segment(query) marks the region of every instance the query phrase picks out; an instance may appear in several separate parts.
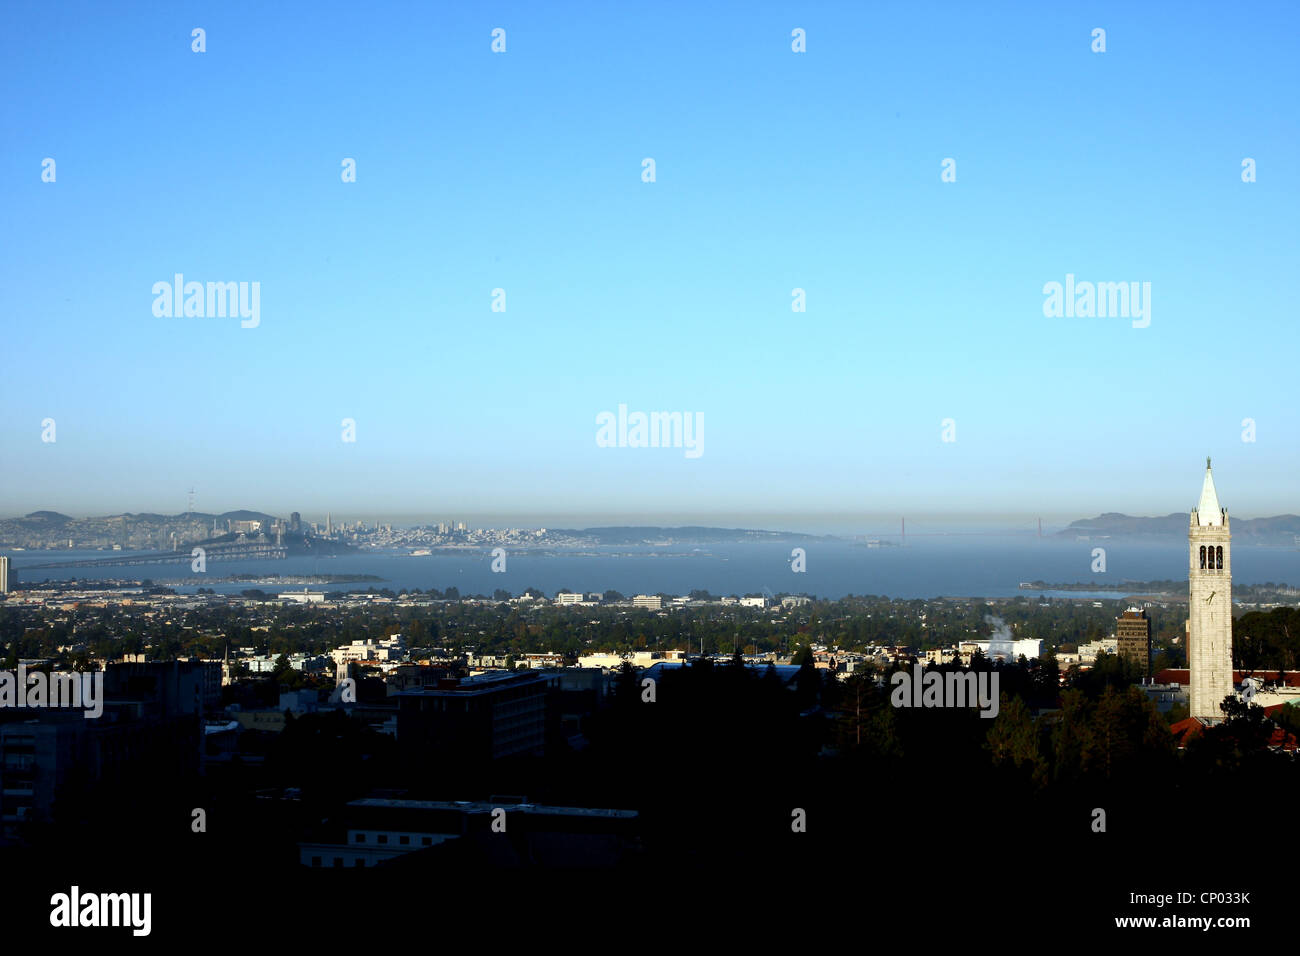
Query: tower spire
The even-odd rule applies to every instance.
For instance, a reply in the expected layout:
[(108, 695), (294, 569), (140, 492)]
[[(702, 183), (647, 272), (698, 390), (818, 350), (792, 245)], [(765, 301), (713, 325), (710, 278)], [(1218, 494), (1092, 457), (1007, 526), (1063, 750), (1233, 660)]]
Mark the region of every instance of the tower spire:
[(1223, 525), (1223, 517), (1212, 475), (1210, 459), (1207, 455), (1207, 463), (1201, 495), (1195, 510), (1197, 517), (1197, 523), (1202, 526)]

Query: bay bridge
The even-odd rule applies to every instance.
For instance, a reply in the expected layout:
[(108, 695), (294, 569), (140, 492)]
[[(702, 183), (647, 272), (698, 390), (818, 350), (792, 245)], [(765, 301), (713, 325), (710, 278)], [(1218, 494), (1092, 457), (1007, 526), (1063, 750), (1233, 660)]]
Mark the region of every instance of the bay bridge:
[[(179, 551), (77, 560), (27, 565), (14, 569), (20, 571), (83, 568), (121, 567), (128, 566), (190, 564), (193, 558), (192, 551)], [(236, 544), (203, 548), (205, 561), (209, 563), (238, 560), (280, 560), (288, 557), (287, 547), (268, 544)]]

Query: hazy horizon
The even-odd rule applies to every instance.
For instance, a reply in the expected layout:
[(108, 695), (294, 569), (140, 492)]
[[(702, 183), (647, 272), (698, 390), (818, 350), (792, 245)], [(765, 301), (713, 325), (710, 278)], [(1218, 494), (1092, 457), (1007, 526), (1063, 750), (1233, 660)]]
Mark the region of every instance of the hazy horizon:
[[(1090, 519), (1107, 512), (1074, 515), (1013, 513), (985, 514), (932, 512), (860, 514), (719, 512), (715, 513), (656, 513), (624, 514), (614, 513), (428, 512), (376, 513), (363, 511), (329, 510), (328, 515), (335, 525), (363, 521), (367, 526), (389, 524), (400, 528), (463, 521), (471, 528), (525, 528), (578, 529), (625, 526), (676, 527), (697, 526), (728, 529), (746, 529), (818, 535), (839, 535), (898, 536), (905, 520), (908, 535), (946, 532), (1036, 534), (1040, 518), (1044, 536), (1062, 530), (1075, 521)], [(212, 510), (196, 505), (195, 512), (214, 515), (243, 510), (287, 518), (293, 511), (298, 510), (304, 522), (325, 524), (327, 513), (293, 509), (277, 511), (253, 507)], [(129, 514), (154, 514), (173, 516), (186, 513), (184, 507), (178, 511), (160, 511), (156, 509), (120, 510), (82, 514), (49, 509), (73, 518), (90, 518)], [(1266, 515), (1231, 515), (1239, 519), (1279, 517), (1283, 513)], [(1161, 517), (1178, 512), (1138, 515), (1121, 511), (1134, 517)], [(19, 518), (23, 514), (1, 515), (2, 519)]]

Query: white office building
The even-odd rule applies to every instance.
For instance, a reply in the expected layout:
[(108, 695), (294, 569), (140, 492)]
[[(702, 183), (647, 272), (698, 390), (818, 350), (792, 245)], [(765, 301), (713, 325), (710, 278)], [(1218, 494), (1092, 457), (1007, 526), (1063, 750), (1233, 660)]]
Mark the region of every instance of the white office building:
[(299, 603), (323, 603), (325, 600), (325, 593), (310, 591), (304, 588), (302, 591), (294, 591), (282, 593), (278, 595), (278, 600)]

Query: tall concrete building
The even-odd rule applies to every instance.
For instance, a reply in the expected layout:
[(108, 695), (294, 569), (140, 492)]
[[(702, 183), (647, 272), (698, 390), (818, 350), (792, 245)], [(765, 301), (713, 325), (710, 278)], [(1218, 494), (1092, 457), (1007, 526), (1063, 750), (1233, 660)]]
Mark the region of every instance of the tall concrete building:
[(9, 579), (10, 563), (10, 559), (6, 556), (0, 556), (0, 594), (8, 594), (10, 587)]
[(1190, 716), (1206, 723), (1222, 721), (1220, 705), (1225, 697), (1233, 693), (1230, 531), (1228, 510), (1220, 507), (1208, 457), (1200, 500), (1190, 515), (1189, 536), (1189, 586), (1188, 657), (1190, 673)]
[(442, 680), (437, 688), (412, 689), (398, 694), (397, 738), (408, 760), (419, 762), (431, 760), (476, 762), (521, 754), (544, 755), (548, 720), (559, 716), (553, 708), (548, 708), (548, 692), (554, 677), (532, 670), (520, 673), (489, 673), (458, 680)]
[(1144, 677), (1149, 676), (1151, 668), (1151, 622), (1144, 610), (1130, 607), (1117, 619), (1116, 630), (1118, 655), (1135, 663)]

